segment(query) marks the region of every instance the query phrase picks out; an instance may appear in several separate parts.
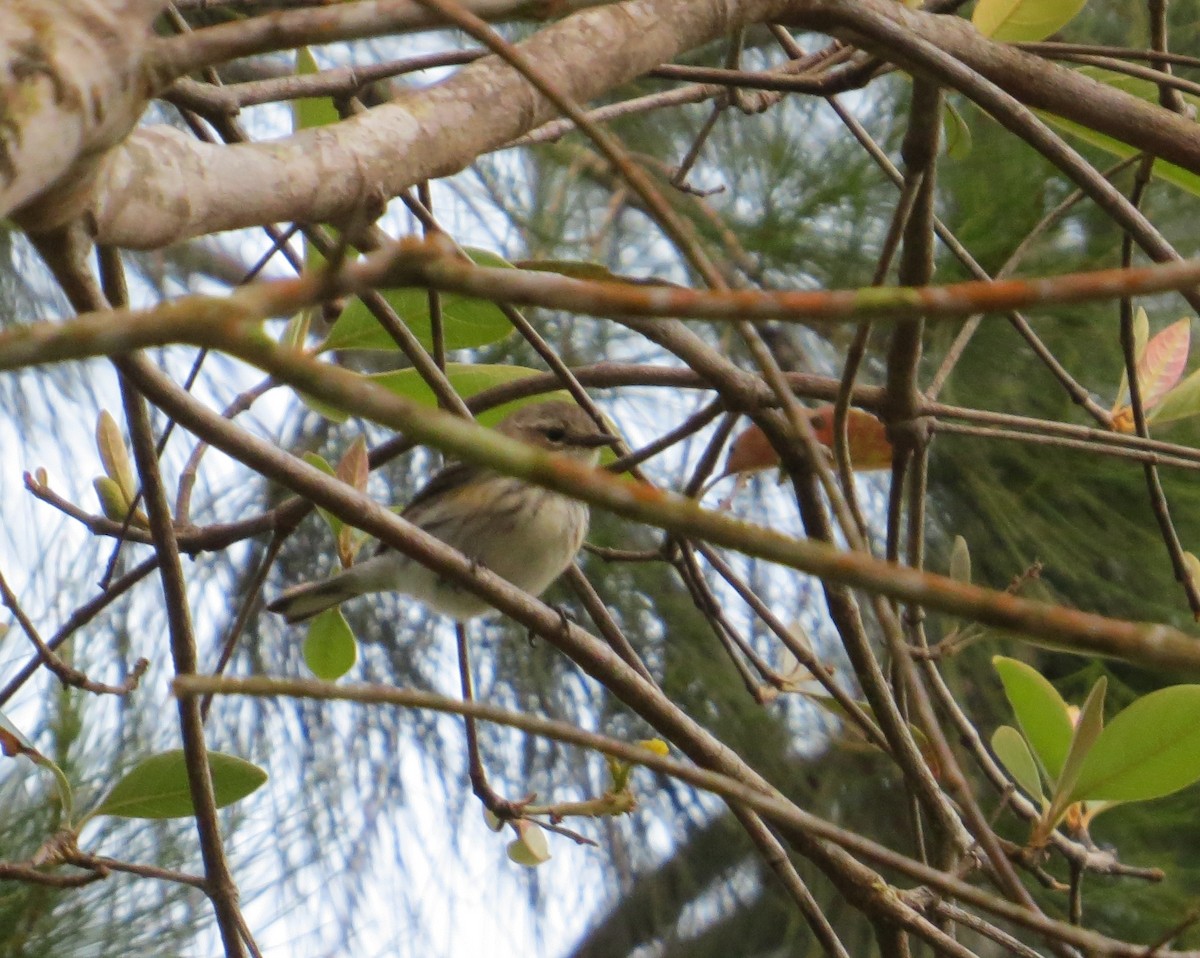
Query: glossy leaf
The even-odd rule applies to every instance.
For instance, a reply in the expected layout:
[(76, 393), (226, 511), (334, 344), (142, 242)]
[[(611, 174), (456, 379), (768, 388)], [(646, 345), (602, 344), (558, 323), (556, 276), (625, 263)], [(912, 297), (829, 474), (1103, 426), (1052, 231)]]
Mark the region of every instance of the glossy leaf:
[(1043, 40), (1062, 28), (1081, 12), (1086, 0), (978, 0), (971, 20), (982, 35), (1003, 42), (1030, 42)]
[(1041, 777), (1036, 760), (1024, 738), (1018, 730), (1010, 726), (1000, 726), (993, 734), (991, 742), (992, 750), (1018, 786), (1044, 806), (1046, 801), (1041, 782)]
[(1070, 747), (1074, 731), (1066, 702), (1046, 679), (1029, 665), (1011, 658), (996, 656), (993, 661), (1022, 732), (1051, 781), (1058, 781)]
[[(173, 750), (149, 757), (138, 764), (119, 781), (92, 815), (107, 815), (131, 818), (158, 819), (188, 817), (194, 815), (183, 750)], [(217, 807), (225, 807), (249, 795), (267, 781), (267, 773), (256, 765), (235, 756), (209, 751), (208, 761)]]
[(1096, 682), (1080, 710), (1069, 749), (1060, 773), (1055, 782), (1050, 807), (1045, 817), (1046, 822), (1051, 828), (1055, 825), (1075, 799), (1076, 785), (1085, 762), (1095, 743), (1103, 730), (1104, 721), (1103, 712), (1107, 681), (1106, 677), (1100, 677)]
[[(513, 328), (499, 307), (488, 301), (452, 294), (442, 294), (441, 299), (442, 318), (446, 349), (452, 350), (477, 347), (497, 342), (512, 333)], [(335, 323), (322, 347), (322, 351), (357, 349), (395, 351), (399, 348), (359, 298), (355, 298), (349, 303)], [(427, 348), (432, 348), (432, 338), (428, 294), (425, 289), (405, 288), (380, 291), (399, 317)], [(477, 249), (466, 249), (466, 254), (479, 266), (512, 268), (511, 264), (495, 253)]]
[(315, 676), (326, 681), (333, 681), (345, 675), (355, 664), (357, 657), (357, 644), (353, 634), (340, 609), (331, 608), (315, 616), (310, 623), (303, 646), (303, 655), (306, 664)]
[(1180, 685), (1159, 690), (1138, 699), (1115, 717), (1091, 748), (1072, 791), (1075, 800), (1104, 801), (1132, 801), (1156, 798), (1173, 793), (1200, 779), (1200, 685)]

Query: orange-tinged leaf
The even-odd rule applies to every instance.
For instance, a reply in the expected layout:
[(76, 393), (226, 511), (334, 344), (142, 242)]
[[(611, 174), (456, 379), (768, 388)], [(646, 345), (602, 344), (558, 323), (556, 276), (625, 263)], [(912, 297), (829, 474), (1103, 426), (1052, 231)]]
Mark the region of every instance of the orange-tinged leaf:
[[(890, 468), (892, 460), (892, 448), (883, 423), (873, 415), (860, 409), (852, 408), (848, 411), (847, 435), (851, 464), (856, 471)], [(779, 457), (757, 425), (750, 425), (732, 444), (723, 475), (752, 472), (771, 468), (779, 464)], [(831, 403), (807, 411), (817, 441), (832, 451), (834, 441), (833, 436), (834, 407)]]
[[(1156, 407), (1179, 382), (1187, 362), (1190, 345), (1190, 319), (1184, 318), (1172, 324), (1149, 340), (1139, 354), (1137, 372), (1143, 407), (1148, 412)], [(1113, 411), (1113, 430), (1125, 433), (1133, 433), (1135, 426), (1126, 391), (1124, 380)]]
[(725, 475), (763, 470), (778, 465), (780, 458), (759, 426), (753, 424), (738, 436), (731, 446), (725, 469)]
[(1190, 318), (1183, 318), (1160, 332), (1149, 341), (1138, 365), (1138, 378), (1144, 406), (1149, 409), (1157, 405), (1164, 395), (1178, 383), (1186, 366), (1190, 344)]
[(370, 470), (367, 448), (365, 438), (360, 434), (352, 443), (344, 454), (337, 466), (335, 474), (337, 478), (360, 492), (365, 492)]
[[(887, 436), (884, 424), (872, 414), (856, 408), (849, 408), (847, 422), (847, 438), (851, 465), (856, 472), (890, 468), (892, 463), (892, 446)], [(810, 422), (819, 441), (828, 448), (833, 449), (834, 406), (829, 404), (817, 408), (810, 416)]]

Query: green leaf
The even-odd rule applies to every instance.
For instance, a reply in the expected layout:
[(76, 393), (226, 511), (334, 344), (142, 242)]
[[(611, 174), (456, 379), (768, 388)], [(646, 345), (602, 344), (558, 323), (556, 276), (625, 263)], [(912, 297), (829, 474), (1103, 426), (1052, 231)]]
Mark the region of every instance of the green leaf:
[(1069, 750), (1063, 763), (1062, 770), (1055, 784), (1050, 806), (1045, 818), (1050, 826), (1056, 825), (1073, 801), (1077, 782), (1086, 759), (1103, 729), (1103, 711), (1107, 680), (1104, 676), (1098, 679), (1081, 709)]
[(511, 264), (520, 269), (542, 272), (551, 272), (574, 279), (594, 281), (631, 282), (629, 278), (615, 273), (600, 263), (591, 261), (579, 260), (538, 259), (517, 261)]
[[(1108, 136), (1048, 112), (1035, 111), (1042, 120), (1089, 144), (1097, 147), (1112, 155), (1122, 158), (1127, 158), (1140, 154), (1140, 148)], [(1078, 72), (1097, 81), (1152, 103), (1157, 103), (1157, 86), (1150, 81), (1128, 76), (1096, 67), (1085, 66), (1079, 68)], [(1194, 195), (1200, 195), (1200, 175), (1161, 159), (1155, 159), (1152, 170), (1153, 177), (1172, 184)], [(1185, 102), (1195, 107), (1200, 107), (1200, 98), (1190, 94), (1183, 94)]]
[(949, 565), (949, 577), (955, 581), (966, 584), (971, 584), (971, 560), (969, 547), (964, 537), (956, 534), (953, 543)]
[[(327, 462), (324, 458), (315, 452), (307, 451), (302, 454), (303, 460), (331, 477), (336, 477), (336, 472), (333, 466)], [(318, 505), (316, 509), (329, 527), (335, 538), (340, 534), (344, 524), (339, 518)]]
[[(92, 815), (109, 815), (118, 817), (156, 819), (187, 817), (194, 815), (183, 750), (172, 750), (149, 757), (138, 764), (117, 783)], [(235, 756), (210, 751), (207, 755), (217, 807), (225, 807), (249, 795), (267, 781), (267, 773), (256, 765)]]
[(137, 495), (139, 488), (121, 430), (112, 415), (106, 410), (102, 410), (98, 419), (96, 430), (96, 440), (99, 453), (107, 476), (117, 483), (126, 505), (126, 511)]
[[(292, 101), (294, 130), (309, 129), (340, 122), (341, 117), (331, 97), (300, 98)], [(320, 70), (308, 47), (303, 47), (298, 50), (296, 75), (301, 76), (317, 74)]]
[(970, 128), (961, 112), (951, 103), (947, 100), (943, 116), (943, 129), (946, 154), (949, 159), (958, 160), (964, 159), (970, 154), (972, 147), (972, 136)]
[(979, 0), (972, 16), (972, 21), (981, 34), (1001, 42), (1030, 42), (1042, 40), (1056, 32), (1072, 20), (1083, 8), (1086, 0)]
[(25, 756), (38, 766), (50, 771), (54, 776), (65, 822), (70, 825), (73, 815), (73, 794), (69, 781), (60, 767), (34, 747), (32, 743), (4, 713), (0, 710), (0, 754), (10, 757)]
[(118, 523), (123, 522), (129, 510), (129, 502), (125, 497), (120, 485), (117, 481), (108, 476), (100, 476), (93, 479), (93, 485), (98, 497), (101, 509), (106, 518)]
[(512, 823), (518, 834), (518, 838), (514, 839), (507, 847), (508, 858), (517, 864), (530, 868), (536, 868), (549, 859), (551, 855), (545, 835), (541, 828), (529, 821), (517, 820)]
[(1164, 424), (1197, 415), (1200, 411), (1200, 370), (1196, 370), (1165, 394), (1157, 406), (1147, 414), (1147, 420), (1159, 424)]
[(1072, 791), (1073, 799), (1091, 801), (1137, 801), (1165, 796), (1200, 780), (1200, 685), (1180, 685), (1159, 690), (1137, 700), (1116, 716), (1096, 741), (1085, 761)]
[[(445, 371), (447, 378), (461, 397), (468, 398), (493, 387), (540, 374), (538, 370), (527, 367), (503, 364), (448, 363)], [(434, 407), (437, 402), (432, 390), (415, 369), (406, 369), (367, 377), (398, 395)], [(478, 420), (483, 425), (494, 425), (520, 406), (556, 399), (570, 400), (570, 395), (563, 390), (506, 403), (479, 415)]]
[(992, 662), (1000, 676), (1005, 692), (1024, 735), (1051, 782), (1056, 782), (1060, 775), (1069, 750), (1074, 732), (1067, 704), (1049, 682), (1034, 669), (1026, 664), (1010, 658), (995, 656)]
[(326, 681), (333, 681), (345, 675), (355, 664), (357, 657), (357, 645), (354, 635), (340, 610), (334, 607), (315, 616), (310, 623), (303, 646), (303, 655), (306, 663), (315, 676)]
[[(1134, 314), (1133, 325), (1135, 358), (1139, 364), (1145, 352), (1149, 339), (1149, 324), (1148, 315), (1143, 307), (1139, 307)], [(1129, 400), (1129, 387), (1128, 372), (1123, 362), (1119, 387), (1116, 394), (1116, 405), (1127, 404)]]
[(305, 308), (293, 315), (288, 321), (280, 338), (280, 344), (298, 349), (303, 349), (311, 326), (311, 322), (315, 311), (314, 308)]
[[(452, 294), (442, 294), (441, 303), (445, 346), (449, 350), (477, 347), (497, 342), (512, 333), (512, 326), (500, 308), (489, 301)], [(322, 351), (354, 349), (396, 351), (397, 345), (359, 298), (355, 298), (347, 306), (335, 323), (322, 347)], [(432, 337), (428, 293), (425, 289), (407, 289), (379, 290), (401, 319), (427, 348), (432, 348)], [(465, 249), (468, 256), (477, 266), (511, 268), (511, 264), (497, 254), (485, 250)]]
[(991, 742), (992, 750), (1016, 783), (1029, 795), (1045, 806), (1046, 802), (1037, 763), (1024, 738), (1016, 729), (1010, 726), (1000, 726), (993, 734)]
[[(503, 364), (447, 363), (445, 371), (448, 380), (461, 397), (467, 398), (492, 387), (540, 374), (538, 370), (527, 367)], [(408, 369), (362, 376), (362, 380), (382, 386), (395, 394), (436, 408), (437, 402), (432, 390), (416, 370)], [(478, 421), (485, 425), (493, 425), (509, 413), (523, 405), (555, 399), (571, 399), (565, 391), (557, 391), (507, 403), (481, 414)], [(345, 421), (345, 412), (313, 400), (310, 405), (330, 418), (339, 417), (334, 421)], [(333, 415), (328, 414), (325, 409), (330, 409)]]

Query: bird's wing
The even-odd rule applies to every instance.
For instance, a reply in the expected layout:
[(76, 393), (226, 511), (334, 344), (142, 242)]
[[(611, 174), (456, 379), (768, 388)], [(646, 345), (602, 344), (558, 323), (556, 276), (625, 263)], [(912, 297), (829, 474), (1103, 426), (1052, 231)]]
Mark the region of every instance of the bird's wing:
[[(432, 477), (414, 496), (399, 514), (404, 518), (413, 519), (412, 512), (442, 493), (448, 492), (461, 485), (478, 472), (478, 468), (466, 463), (459, 462), (447, 466)], [(391, 549), (386, 544), (380, 542), (374, 554), (378, 555)]]

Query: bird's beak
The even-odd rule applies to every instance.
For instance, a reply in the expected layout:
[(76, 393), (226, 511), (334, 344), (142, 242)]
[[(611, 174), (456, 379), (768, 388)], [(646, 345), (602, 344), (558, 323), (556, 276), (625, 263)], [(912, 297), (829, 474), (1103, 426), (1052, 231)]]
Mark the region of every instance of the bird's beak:
[(602, 433), (595, 433), (591, 434), (583, 435), (573, 437), (572, 441), (576, 444), (585, 448), (598, 448), (610, 445), (620, 440), (620, 437), (612, 434)]

